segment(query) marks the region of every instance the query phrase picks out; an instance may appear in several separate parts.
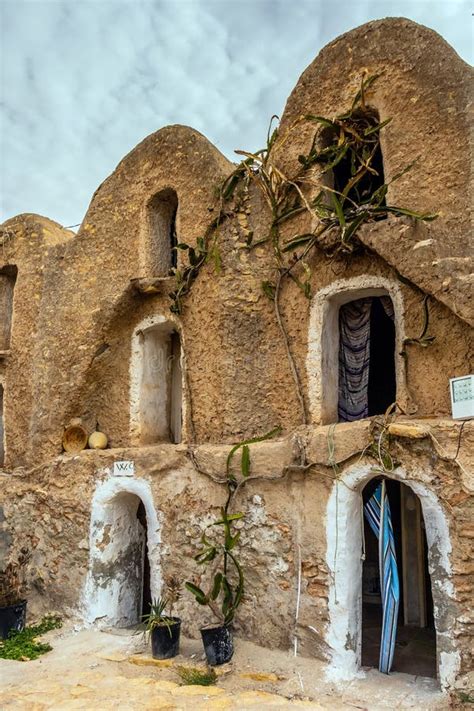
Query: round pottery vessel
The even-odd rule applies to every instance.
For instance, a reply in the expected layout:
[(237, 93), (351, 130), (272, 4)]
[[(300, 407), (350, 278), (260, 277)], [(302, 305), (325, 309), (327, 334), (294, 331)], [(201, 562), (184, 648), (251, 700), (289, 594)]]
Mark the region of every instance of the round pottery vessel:
[(88, 443), (89, 448), (94, 449), (105, 449), (108, 443), (108, 439), (104, 432), (96, 431), (89, 436)]
[(66, 428), (63, 435), (63, 441), (62, 439), (63, 449), (67, 452), (72, 453), (76, 453), (84, 449), (87, 443), (87, 433), (81, 425), (75, 424)]

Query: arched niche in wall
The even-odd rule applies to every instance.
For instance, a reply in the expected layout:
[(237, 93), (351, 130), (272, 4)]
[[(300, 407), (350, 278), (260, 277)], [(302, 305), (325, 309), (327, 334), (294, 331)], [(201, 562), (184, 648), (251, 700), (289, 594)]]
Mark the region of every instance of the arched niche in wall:
[(3, 466), (5, 459), (5, 413), (4, 409), (5, 397), (4, 397), (6, 358), (10, 348), (11, 333), (13, 317), (13, 301), (15, 284), (17, 276), (17, 268), (14, 266), (6, 266), (0, 270), (0, 466)]
[(182, 437), (183, 401), (181, 336), (176, 324), (161, 316), (147, 318), (135, 329), (132, 339), (131, 380), (130, 405), (131, 438), (134, 445), (145, 445), (163, 442), (179, 443)]
[[(401, 354), (404, 337), (404, 311), (402, 295), (398, 284), (382, 277), (365, 275), (359, 277), (337, 280), (317, 293), (312, 300), (308, 344), (307, 370), (312, 421), (317, 424), (329, 424), (350, 419), (358, 419), (382, 412), (386, 401), (393, 396), (405, 411), (412, 411), (406, 384), (405, 360)], [(370, 388), (369, 369), (371, 355), (374, 360), (371, 374), (382, 383), (388, 375), (394, 380), (392, 392), (384, 392), (385, 399), (382, 404), (374, 399), (374, 404), (359, 416), (343, 417), (344, 404), (341, 400), (341, 377), (353, 367), (361, 370), (360, 377), (365, 373)], [(366, 338), (365, 347), (380, 348), (380, 353), (367, 351), (367, 362), (350, 363), (351, 354), (341, 354), (344, 344), (344, 329), (350, 330), (352, 326), (349, 312), (350, 308), (360, 309), (364, 304), (372, 304), (376, 299), (378, 303), (365, 314), (368, 319), (367, 328), (375, 326), (371, 319), (376, 315), (378, 319), (376, 326), (380, 333), (373, 332), (372, 345)], [(381, 370), (386, 335), (384, 330), (389, 319), (393, 319), (391, 350), (392, 365), (390, 374)], [(356, 317), (358, 327), (364, 315), (362, 311)], [(375, 382), (373, 388), (374, 395), (381, 393)], [(383, 303), (391, 315), (384, 313)], [(349, 382), (348, 389), (355, 386)], [(354, 344), (355, 351), (360, 344)]]
[(160, 530), (150, 485), (147, 480), (111, 477), (98, 484), (92, 502), (89, 542), (89, 569), (83, 593), (83, 604), (85, 620), (90, 623), (125, 627), (139, 623), (142, 614), (148, 612), (149, 600), (159, 596), (161, 585), (160, 558)]
[[(377, 127), (380, 122), (378, 111), (367, 106), (365, 110), (359, 109), (353, 112), (350, 119), (346, 119), (346, 127), (351, 127), (359, 135), (364, 136), (365, 165), (360, 164), (351, 148), (342, 153), (342, 157), (331, 149), (340, 150), (338, 130), (330, 127), (324, 129), (321, 133), (320, 146), (324, 153), (327, 163), (321, 162), (321, 168), (332, 166), (326, 173), (322, 182), (328, 187), (335, 190), (341, 202), (348, 201), (352, 206), (361, 204), (376, 193), (385, 183), (383, 156)], [(381, 195), (380, 204), (385, 204), (385, 196)]]
[[(373, 465), (356, 465), (346, 470), (341, 479), (335, 481), (328, 503), (326, 517), (326, 532), (327, 542), (326, 561), (329, 572), (329, 621), (326, 638), (331, 654), (327, 675), (332, 680), (350, 680), (360, 675), (363, 649), (364, 553), (364, 530), (363, 497), (364, 488), (374, 478)], [(436, 651), (436, 673), (442, 687), (446, 688), (454, 683), (460, 667), (460, 654), (453, 632), (456, 612), (453, 585), (453, 574), (450, 555), (452, 550), (449, 524), (442, 506), (432, 488), (420, 481), (420, 472), (416, 477), (399, 467), (387, 476), (393, 484), (404, 483), (404, 510), (401, 517), (417, 514), (424, 523), (426, 535), (426, 552), (428, 567), (425, 574), (432, 596)], [(403, 526), (411, 538), (401, 544), (407, 546), (406, 572), (402, 566), (403, 561), (399, 558), (401, 585), (410, 579), (410, 591), (405, 586), (405, 596), (420, 589), (416, 577), (422, 574), (413, 541), (417, 532), (412, 520), (408, 519)], [(415, 607), (410, 607), (406, 598), (400, 609), (400, 621), (411, 626), (415, 620), (409, 616), (420, 611)], [(417, 616), (415, 624), (421, 627), (426, 623)]]
[(171, 188), (167, 188), (154, 195), (148, 202), (146, 206), (146, 216), (144, 230), (144, 241), (142, 257), (144, 277), (165, 277), (169, 275), (172, 268), (177, 265), (177, 227), (178, 197), (176, 192)]
[(4, 390), (3, 383), (4, 382), (0, 381), (0, 467), (3, 466), (4, 462), (5, 445), (4, 444)]
[(17, 268), (13, 266), (7, 266), (0, 270), (0, 353), (9, 350), (13, 312), (13, 297), (15, 284), (17, 276)]

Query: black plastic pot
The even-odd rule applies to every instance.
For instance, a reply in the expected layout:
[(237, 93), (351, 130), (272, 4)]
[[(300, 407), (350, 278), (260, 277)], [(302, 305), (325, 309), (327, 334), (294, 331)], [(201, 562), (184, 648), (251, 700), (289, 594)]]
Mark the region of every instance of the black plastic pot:
[(24, 629), (26, 620), (26, 610), (27, 600), (19, 600), (16, 604), (4, 607), (0, 607), (0, 639), (7, 639), (9, 632), (13, 630), (19, 632)]
[(230, 661), (234, 653), (232, 629), (228, 626), (220, 626), (218, 627), (201, 629), (201, 634), (205, 652), (209, 665), (214, 666), (220, 665)]
[(179, 654), (180, 631), (181, 619), (173, 617), (173, 622), (168, 625), (164, 624), (152, 629), (151, 633), (152, 656), (156, 659), (164, 659), (171, 658)]

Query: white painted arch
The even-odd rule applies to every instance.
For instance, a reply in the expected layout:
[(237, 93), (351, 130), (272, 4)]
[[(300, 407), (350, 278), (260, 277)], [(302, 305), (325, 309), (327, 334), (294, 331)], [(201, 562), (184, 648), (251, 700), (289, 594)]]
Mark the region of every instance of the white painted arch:
[(159, 597), (162, 585), (160, 566), (160, 526), (149, 482), (144, 479), (130, 479), (126, 477), (112, 476), (97, 485), (92, 502), (89, 541), (89, 567), (83, 595), (84, 622), (91, 624), (125, 627), (136, 623), (141, 612), (140, 608), (142, 588), (143, 542), (140, 538), (140, 526), (136, 514), (140, 499), (145, 507), (147, 523), (148, 557), (150, 564), (150, 585), (152, 598)]
[[(326, 639), (332, 654), (327, 674), (331, 680), (349, 680), (363, 674), (360, 669), (362, 638), (362, 573), (363, 527), (362, 490), (369, 480), (376, 476), (371, 465), (356, 465), (349, 468), (334, 485), (328, 503), (326, 519), (327, 552), (326, 559), (331, 582), (329, 592), (329, 622)], [(454, 592), (451, 577), (452, 573), (450, 557), (452, 548), (447, 518), (434, 492), (423, 482), (409, 476), (403, 468), (398, 468), (387, 477), (403, 482), (418, 496), (422, 508), (428, 547), (428, 564), (431, 578), (436, 634), (438, 678), (442, 688), (447, 689), (454, 683), (460, 667), (460, 655), (453, 642), (452, 631), (454, 624)]]
[(390, 279), (374, 275), (363, 275), (336, 280), (316, 293), (312, 300), (310, 311), (307, 360), (306, 364), (308, 383), (311, 421), (315, 424), (329, 424), (337, 422), (339, 332), (338, 318), (341, 305), (363, 297), (388, 295), (392, 301), (394, 309), (395, 331), (395, 366), (397, 401), (405, 412), (411, 412), (412, 408), (407, 388), (405, 360), (401, 354), (405, 337), (404, 320), (404, 302), (399, 283)]
[[(185, 366), (183, 335), (179, 322), (171, 316), (165, 316), (161, 314), (155, 314), (144, 319), (135, 327), (132, 335), (129, 379), (130, 383), (129, 401), (130, 405), (130, 437), (132, 445), (137, 446), (149, 443), (143, 440), (143, 409), (150, 406), (155, 410), (154, 415), (158, 424), (158, 428), (165, 432), (174, 416), (180, 418), (182, 430), (180, 436), (181, 440), (186, 437), (186, 395), (184, 370)], [(167, 411), (172, 397), (173, 389), (179, 383), (173, 383), (174, 374), (169, 375), (170, 359), (165, 356), (166, 349), (164, 345), (166, 339), (174, 331), (179, 334), (180, 346), (180, 360), (179, 364), (180, 380), (179, 386), (180, 390), (179, 414)], [(152, 401), (147, 402), (147, 394), (143, 391), (144, 373), (155, 378), (158, 388), (152, 395)], [(159, 336), (156, 340), (146, 338), (150, 333)], [(159, 343), (162, 337), (163, 343)]]

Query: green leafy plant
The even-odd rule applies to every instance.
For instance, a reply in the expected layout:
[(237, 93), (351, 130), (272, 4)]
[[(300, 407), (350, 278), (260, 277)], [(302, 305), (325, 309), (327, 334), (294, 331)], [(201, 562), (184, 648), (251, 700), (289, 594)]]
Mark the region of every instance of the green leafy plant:
[(195, 667), (176, 666), (176, 671), (180, 679), (187, 685), (194, 685), (209, 686), (215, 684), (217, 680), (217, 676), (214, 670), (211, 668), (204, 669)]
[(142, 616), (142, 620), (139, 626), (139, 631), (141, 630), (146, 634), (152, 632), (154, 628), (166, 626), (171, 634), (171, 627), (176, 621), (173, 615), (174, 606), (181, 596), (181, 582), (177, 575), (172, 575), (165, 578), (166, 596), (155, 598), (151, 601), (149, 612)]
[(167, 627), (171, 637), (171, 625), (175, 623), (175, 620), (168, 614), (165, 611), (169, 604), (168, 600), (165, 598), (153, 598), (148, 614), (142, 615), (142, 621), (139, 626), (139, 631), (143, 631), (145, 635), (150, 634), (155, 629), (161, 627)]
[(27, 661), (35, 659), (52, 649), (50, 644), (38, 641), (37, 638), (42, 635), (51, 630), (59, 628), (63, 625), (60, 616), (49, 615), (42, 618), (41, 623), (31, 626), (27, 626), (22, 632), (11, 631), (8, 638), (0, 642), (0, 658), (22, 661)]
[[(182, 297), (188, 292), (201, 267), (212, 259), (219, 274), (221, 262), (217, 241), (217, 229), (226, 219), (234, 214), (232, 209), (225, 211), (225, 205), (235, 199), (241, 184), (257, 183), (271, 210), (272, 219), (267, 237), (257, 242), (272, 242), (276, 260), (276, 267), (294, 280), (308, 298), (312, 295), (309, 286), (310, 268), (304, 258), (320, 241), (325, 232), (335, 228), (339, 233), (339, 244), (335, 251), (350, 252), (354, 250), (356, 234), (363, 223), (381, 219), (389, 214), (424, 221), (436, 220), (437, 214), (418, 212), (403, 206), (387, 205), (386, 200), (389, 186), (411, 170), (418, 159), (413, 160), (386, 182), (381, 182), (380, 147), (380, 133), (390, 123), (391, 117), (379, 122), (375, 112), (367, 105), (366, 93), (382, 74), (375, 74), (361, 79), (361, 83), (348, 110), (334, 118), (307, 114), (297, 119), (280, 142), (287, 141), (302, 122), (316, 125), (308, 152), (297, 157), (301, 168), (293, 175), (287, 176), (271, 162), (271, 152), (279, 137), (279, 127), (273, 128), (273, 120), (278, 117), (272, 115), (265, 148), (253, 153), (243, 150), (235, 151), (244, 158), (217, 191), (218, 205), (217, 217), (212, 220), (203, 237), (198, 238), (195, 249), (183, 243), (177, 247), (188, 252), (189, 264), (181, 270), (175, 270), (176, 290), (170, 295), (172, 299), (171, 311), (179, 313), (182, 307)], [(305, 212), (318, 219), (314, 231), (296, 235), (282, 243), (280, 235), (280, 225)], [(261, 285), (268, 298), (275, 298), (276, 284), (266, 279)], [(329, 178), (337, 175), (341, 166), (345, 167), (343, 184)], [(247, 238), (247, 248), (256, 247), (251, 231)], [(303, 267), (304, 280), (294, 273), (297, 264)], [(306, 197), (307, 188), (319, 190), (314, 198)], [(319, 169), (319, 175), (314, 177), (314, 168)], [(291, 253), (290, 260), (284, 258), (286, 253)]]
[[(219, 518), (207, 526), (201, 537), (201, 549), (194, 558), (198, 564), (209, 566), (208, 585), (206, 592), (192, 581), (185, 582), (185, 586), (194, 596), (198, 604), (208, 606), (221, 624), (228, 625), (233, 621), (236, 612), (243, 599), (244, 589), (244, 574), (235, 550), (240, 538), (240, 531), (235, 531), (235, 523), (244, 518), (245, 514), (241, 512), (231, 513), (230, 509), (236, 492), (250, 477), (251, 462), (250, 457), (250, 445), (276, 437), (282, 429), (278, 426), (263, 435), (241, 441), (230, 449), (226, 462), (226, 481), (228, 493), (226, 503), (221, 509)], [(231, 468), (233, 457), (241, 450), (240, 471), (242, 478), (239, 483)], [(216, 536), (211, 532), (220, 531)]]
[(470, 691), (456, 690), (454, 693), (457, 698), (456, 700), (460, 702), (458, 703), (465, 704), (470, 704), (468, 705), (474, 704), (474, 692)]
[[(267, 235), (255, 241), (252, 230), (247, 232), (244, 247), (250, 250), (264, 243), (270, 244), (274, 258), (274, 272), (261, 282), (262, 291), (273, 303), (277, 322), (286, 352), (304, 424), (308, 420), (301, 382), (280, 308), (281, 287), (284, 280), (291, 279), (309, 300), (311, 296), (312, 273), (311, 262), (322, 251), (331, 259), (339, 255), (346, 257), (365, 248), (357, 236), (363, 224), (376, 221), (391, 215), (427, 222), (436, 219), (437, 215), (387, 203), (389, 187), (414, 167), (416, 158), (386, 181), (382, 172), (380, 134), (390, 124), (391, 118), (380, 121), (368, 102), (367, 93), (382, 74), (364, 76), (349, 108), (342, 114), (332, 118), (310, 114), (299, 116), (281, 137), (278, 126), (273, 127), (274, 115), (271, 119), (265, 148), (253, 153), (241, 150), (235, 152), (243, 157), (241, 162), (217, 190), (217, 204), (210, 209), (216, 215), (194, 248), (184, 244), (178, 246), (189, 254), (188, 264), (175, 272), (176, 282), (174, 291), (170, 293), (172, 312), (181, 314), (184, 300), (203, 265), (213, 261), (218, 274), (221, 270), (221, 259), (218, 242), (219, 229), (226, 220), (234, 216), (251, 184), (256, 186), (269, 206), (271, 218)], [(286, 175), (271, 159), (274, 145), (280, 149), (302, 123), (315, 127), (308, 150), (298, 156), (298, 168), (293, 175)], [(305, 214), (311, 218), (312, 228), (284, 239), (281, 234), (281, 226), (290, 227), (293, 219)], [(420, 345), (427, 346), (431, 341), (430, 337), (415, 339)]]
[(142, 616), (142, 626), (146, 632), (150, 632), (157, 627), (164, 626), (169, 626), (173, 621), (170, 616), (165, 611), (168, 606), (168, 602), (167, 598), (154, 598), (151, 603), (149, 612)]
[[(221, 517), (206, 527), (201, 539), (201, 551), (193, 558), (201, 565), (212, 565), (209, 587), (206, 592), (200, 587), (189, 581), (185, 583), (185, 587), (192, 593), (199, 604), (208, 606), (222, 625), (229, 625), (233, 620), (236, 612), (242, 600), (244, 589), (244, 577), (242, 568), (238, 560), (234, 549), (240, 537), (240, 532), (233, 530), (234, 523), (245, 516), (242, 512), (229, 514), (225, 507), (221, 507)], [(209, 529), (219, 527), (220, 533), (218, 537), (209, 535)]]

